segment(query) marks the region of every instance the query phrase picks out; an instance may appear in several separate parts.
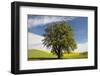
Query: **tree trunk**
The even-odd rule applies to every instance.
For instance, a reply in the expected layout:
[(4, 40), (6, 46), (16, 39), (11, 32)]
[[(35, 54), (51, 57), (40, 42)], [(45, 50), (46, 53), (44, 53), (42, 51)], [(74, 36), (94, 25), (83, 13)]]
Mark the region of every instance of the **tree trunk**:
[(60, 52), (62, 51), (58, 50), (58, 59), (62, 58), (61, 57), (61, 56)]

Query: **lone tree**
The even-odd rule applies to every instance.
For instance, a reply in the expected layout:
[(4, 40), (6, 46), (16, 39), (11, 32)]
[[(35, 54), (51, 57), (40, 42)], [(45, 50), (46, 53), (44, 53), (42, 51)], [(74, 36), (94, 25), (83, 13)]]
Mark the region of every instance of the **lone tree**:
[(49, 47), (47, 48), (51, 48), (51, 51), (52, 53), (57, 55), (58, 57), (59, 60), (63, 55), (63, 52), (66, 51), (69, 53), (71, 51), (72, 51), (77, 48), (77, 46), (73, 36), (73, 32), (71, 26), (69, 26), (66, 22), (62, 21), (63, 22), (58, 22), (50, 24), (45, 28), (45, 32), (43, 42), (44, 46)]

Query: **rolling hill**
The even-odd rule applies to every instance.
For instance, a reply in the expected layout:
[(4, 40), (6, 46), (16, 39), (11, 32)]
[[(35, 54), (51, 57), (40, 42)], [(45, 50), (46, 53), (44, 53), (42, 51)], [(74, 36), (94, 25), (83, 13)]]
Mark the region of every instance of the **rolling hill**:
[[(53, 54), (49, 51), (45, 50), (41, 50), (33, 49), (29, 49), (28, 52), (28, 60), (46, 60), (53, 59), (57, 59), (57, 56)], [(67, 53), (67, 52), (62, 55), (64, 56), (60, 58), (65, 59), (79, 59), (88, 58), (88, 53), (86, 52), (81, 53), (77, 52), (73, 52)]]
[(56, 58), (58, 57), (54, 55), (48, 51), (44, 50), (31, 49), (29, 50), (28, 51), (28, 59), (39, 59), (52, 58)]

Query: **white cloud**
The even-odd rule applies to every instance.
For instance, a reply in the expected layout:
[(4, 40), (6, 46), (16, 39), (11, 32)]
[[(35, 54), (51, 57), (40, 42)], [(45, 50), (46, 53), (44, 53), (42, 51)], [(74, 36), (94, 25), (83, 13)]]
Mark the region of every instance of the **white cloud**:
[(80, 52), (88, 51), (88, 43), (87, 42), (85, 43), (81, 43), (77, 45), (77, 49), (74, 50)]
[(47, 24), (48, 23), (62, 21), (67, 21), (72, 20), (76, 17), (65, 17), (57, 16), (59, 17), (53, 16), (40, 16), (33, 18), (29, 18), (28, 21), (28, 27), (34, 26)]
[(32, 49), (45, 50), (51, 50), (43, 46), (42, 41), (44, 38), (44, 37), (31, 33), (28, 33), (28, 49)]

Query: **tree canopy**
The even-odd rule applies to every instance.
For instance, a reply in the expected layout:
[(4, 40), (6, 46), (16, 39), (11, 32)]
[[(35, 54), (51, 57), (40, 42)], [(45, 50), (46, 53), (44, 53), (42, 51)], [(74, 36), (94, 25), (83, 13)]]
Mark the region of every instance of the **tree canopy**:
[(75, 51), (73, 50), (77, 48), (77, 45), (75, 41), (73, 31), (70, 25), (67, 23), (63, 21), (61, 22), (57, 22), (49, 24), (48, 25), (45, 29), (45, 32), (43, 36), (44, 36), (43, 42), (44, 46), (49, 47), (47, 48), (51, 48), (51, 51), (52, 53), (57, 55), (59, 59), (63, 56), (63, 52), (65, 51), (70, 52), (71, 51)]

